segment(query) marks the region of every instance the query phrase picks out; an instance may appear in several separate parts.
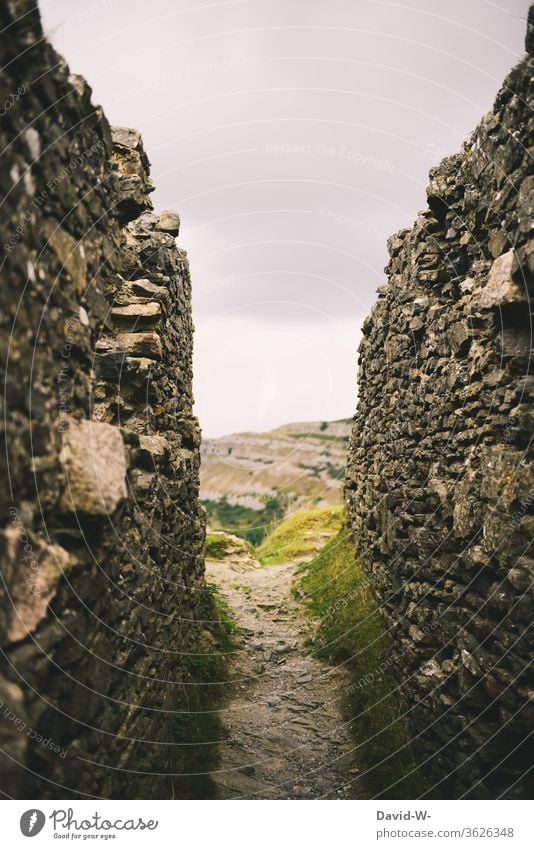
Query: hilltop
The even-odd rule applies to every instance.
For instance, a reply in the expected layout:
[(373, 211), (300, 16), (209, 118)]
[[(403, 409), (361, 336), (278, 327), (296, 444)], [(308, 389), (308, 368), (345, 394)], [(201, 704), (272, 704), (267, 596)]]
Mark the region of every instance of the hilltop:
[(312, 507), (325, 507), (340, 503), (351, 419), (328, 422), (303, 422), (287, 424), (268, 432), (245, 432), (203, 441), (201, 452), (201, 499), (208, 512), (208, 520), (211, 528), (225, 528), (241, 535), (255, 543), (260, 542), (271, 523), (290, 513)]

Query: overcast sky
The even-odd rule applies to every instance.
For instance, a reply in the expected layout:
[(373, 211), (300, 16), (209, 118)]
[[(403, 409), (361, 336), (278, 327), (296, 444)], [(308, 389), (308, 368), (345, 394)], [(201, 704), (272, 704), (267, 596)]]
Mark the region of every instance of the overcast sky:
[(411, 223), (424, 204), (428, 169), (446, 154), (453, 153), (491, 105), (504, 76), (522, 54), (528, 0), (267, 0), (151, 0), (40, 0), (45, 30), (74, 72), (84, 74), (111, 122), (141, 129), (157, 189), (153, 196), (156, 209), (176, 208), (183, 219), (179, 244), (189, 251), (194, 291), (196, 411), (206, 437), (246, 430), (263, 430), (291, 421), (334, 419), (353, 415), (356, 387), (356, 350), (361, 322), (371, 307), (387, 260), (386, 237)]

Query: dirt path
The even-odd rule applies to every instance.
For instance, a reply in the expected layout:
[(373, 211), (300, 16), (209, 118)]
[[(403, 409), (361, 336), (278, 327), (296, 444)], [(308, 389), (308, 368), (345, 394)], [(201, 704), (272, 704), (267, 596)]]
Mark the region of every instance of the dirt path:
[(301, 604), (292, 597), (290, 590), (298, 563), (262, 567), (251, 557), (236, 557), (206, 564), (208, 580), (217, 584), (230, 606), (236, 621), (243, 630), (238, 652), (232, 657), (226, 700), (221, 713), (224, 730), (218, 767), (212, 774), (219, 798), (302, 799), (335, 798), (359, 798), (354, 786), (358, 772), (351, 753), (354, 746), (342, 715), (341, 698), (348, 684), (345, 674), (311, 657), (303, 644), (310, 629)]

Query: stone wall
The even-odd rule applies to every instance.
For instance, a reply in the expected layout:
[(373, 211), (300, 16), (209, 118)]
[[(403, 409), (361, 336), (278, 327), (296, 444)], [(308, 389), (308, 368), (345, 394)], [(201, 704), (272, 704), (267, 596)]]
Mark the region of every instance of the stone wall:
[[(531, 546), (534, 528), (534, 476), (531, 451), (534, 378), (531, 373), (531, 302), (534, 267), (532, 235), (534, 194), (533, 158), (532, 59), (527, 56), (509, 75), (497, 97), (493, 111), (486, 115), (459, 154), (447, 158), (429, 174), (428, 205), (412, 226), (389, 239), (388, 280), (364, 325), (359, 357), (358, 402), (350, 448), (345, 496), (357, 549), (370, 574), (393, 647), (398, 688), (420, 758), (431, 779), (448, 797), (515, 797), (531, 792), (523, 775), (533, 762), (533, 748), (523, 741), (532, 729), (532, 680), (528, 672), (534, 562)], [(531, 25), (526, 49), (534, 51)]]
[(73, 75), (43, 37), (38, 12), (31, 0), (12, 0), (0, 4), (2, 72), (0, 91), (2, 108), (0, 344), (5, 416), (2, 420), (0, 515), (0, 789), (6, 796), (170, 798), (174, 792), (171, 774), (175, 760), (175, 712), (187, 675), (187, 654), (193, 642), (203, 580), (202, 551), (205, 522), (198, 502), (199, 428), (192, 414), (190, 281), (186, 254), (175, 246), (180, 221), (174, 212), (153, 213), (148, 160), (137, 131), (110, 127), (83, 79)]

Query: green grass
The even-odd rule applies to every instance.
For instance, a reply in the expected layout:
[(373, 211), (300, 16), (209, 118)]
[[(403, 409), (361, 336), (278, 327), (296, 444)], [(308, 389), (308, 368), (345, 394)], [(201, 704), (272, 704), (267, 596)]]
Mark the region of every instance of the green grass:
[(417, 768), (415, 759), (410, 747), (406, 723), (400, 716), (400, 709), (388, 671), (391, 661), (389, 646), (375, 600), (362, 567), (356, 558), (348, 530), (344, 527), (315, 559), (299, 568), (298, 581), (292, 590), (299, 598), (303, 597), (310, 613), (317, 621), (317, 631), (310, 645), (315, 655), (332, 663), (344, 662), (350, 672), (351, 681), (346, 694), (346, 711), (357, 747), (356, 756), (369, 798), (417, 799), (428, 789), (428, 784)]
[(224, 534), (206, 534), (206, 557), (207, 559), (220, 561), (224, 559), (227, 554), (229, 549), (227, 536), (226, 538)]
[(318, 535), (325, 533), (334, 537), (341, 527), (343, 516), (343, 509), (340, 505), (299, 512), (281, 522), (266, 538), (256, 550), (256, 557), (262, 565), (274, 565), (303, 556), (314, 554), (318, 538), (324, 544), (325, 539)]
[(225, 600), (220, 594), (215, 584), (206, 584), (201, 618), (205, 620), (194, 640), (194, 653), (189, 660), (189, 674), (185, 683), (178, 691), (179, 695), (174, 714), (174, 732), (177, 745), (173, 747), (173, 786), (176, 799), (211, 799), (216, 795), (210, 773), (218, 766), (219, 748), (217, 742), (222, 739), (223, 731), (218, 712), (224, 697), (224, 682), (228, 676), (228, 655), (236, 649), (239, 629)]
[(244, 549), (252, 552), (252, 546), (245, 540), (241, 538), (236, 540), (223, 532), (209, 533), (206, 536), (206, 558), (210, 560), (223, 561), (226, 557), (234, 552)]
[(219, 650), (225, 654), (229, 653), (235, 650), (237, 644), (236, 639), (240, 632), (240, 629), (233, 617), (231, 610), (225, 598), (220, 594), (218, 585), (211, 583), (207, 583), (205, 588), (207, 596), (210, 600), (210, 605), (213, 619), (212, 632)]
[(207, 512), (209, 526), (215, 530), (222, 530), (241, 537), (253, 545), (258, 545), (272, 528), (282, 517), (285, 511), (283, 494), (279, 497), (273, 496), (264, 496), (264, 509), (256, 510), (242, 505), (230, 504), (225, 496), (218, 501), (206, 500), (202, 502)]

